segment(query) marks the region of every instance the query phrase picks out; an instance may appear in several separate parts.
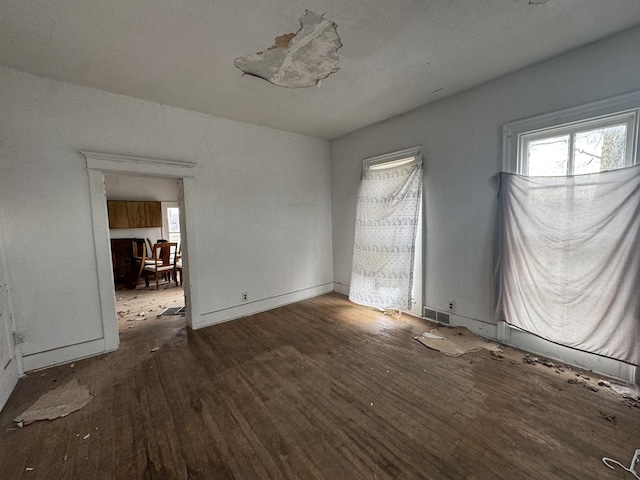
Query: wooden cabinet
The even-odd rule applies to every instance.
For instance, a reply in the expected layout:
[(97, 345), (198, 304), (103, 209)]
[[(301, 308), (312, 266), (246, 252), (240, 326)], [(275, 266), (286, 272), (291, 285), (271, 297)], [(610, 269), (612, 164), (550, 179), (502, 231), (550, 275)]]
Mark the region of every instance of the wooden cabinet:
[(160, 202), (144, 202), (145, 214), (146, 221), (148, 227), (163, 227), (162, 218), (162, 211)]
[(129, 228), (129, 224), (126, 206), (127, 202), (119, 201), (107, 201), (108, 205), (109, 227), (114, 229), (123, 228)]
[(161, 202), (151, 201), (118, 201), (110, 200), (108, 203), (109, 227), (113, 229), (130, 228), (139, 228), (162, 227), (162, 219)]

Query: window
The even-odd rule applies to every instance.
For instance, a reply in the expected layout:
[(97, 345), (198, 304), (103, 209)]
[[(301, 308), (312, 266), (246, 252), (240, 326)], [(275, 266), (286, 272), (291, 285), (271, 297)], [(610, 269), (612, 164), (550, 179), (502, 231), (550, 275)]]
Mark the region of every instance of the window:
[(595, 120), (591, 120), (535, 132), (520, 134), (520, 173), (531, 176), (557, 176), (592, 173), (621, 168), (632, 164), (633, 133), (636, 117), (635, 112)]
[(637, 162), (637, 139), (640, 98), (640, 92), (621, 97), (512, 123), (505, 125), (503, 131), (503, 147), (504, 171), (531, 176), (562, 176), (594, 173), (621, 168), (633, 165)]
[[(362, 304), (382, 306), (386, 308), (408, 308), (402, 306), (407, 300), (410, 312), (418, 316), (422, 315), (422, 205), (421, 196), (422, 188), (421, 146), (363, 159), (363, 175), (358, 196), (356, 227), (356, 243), (354, 247), (354, 260), (350, 292), (350, 299)], [(377, 273), (364, 272), (368, 268)], [(378, 247), (386, 248), (394, 247), (384, 251)], [(395, 168), (393, 173), (384, 172)]]
[(407, 164), (416, 160), (416, 156), (410, 156), (412, 157), (402, 158), (397, 160), (393, 160), (380, 163), (374, 162), (369, 163), (365, 163), (365, 168), (368, 168), (370, 170), (379, 170), (396, 167)]
[(168, 236), (169, 236), (168, 241), (173, 242), (180, 243), (180, 231), (179, 212), (179, 208), (175, 207), (168, 207), (167, 210)]

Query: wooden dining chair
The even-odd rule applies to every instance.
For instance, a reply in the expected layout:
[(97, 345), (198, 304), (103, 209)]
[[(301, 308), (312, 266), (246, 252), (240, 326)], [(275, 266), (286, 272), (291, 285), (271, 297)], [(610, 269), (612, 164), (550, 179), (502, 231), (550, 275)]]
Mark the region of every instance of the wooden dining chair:
[(162, 243), (156, 243), (153, 247), (152, 251), (153, 253), (152, 262), (146, 263), (144, 267), (145, 281), (146, 286), (149, 286), (149, 280), (150, 276), (155, 276), (156, 289), (159, 289), (159, 281), (160, 277), (167, 275), (170, 282), (171, 280), (171, 273), (174, 273), (177, 253), (177, 242), (164, 242)]
[(177, 253), (175, 257), (174, 268), (174, 279), (177, 286), (178, 284), (178, 277), (179, 279), (179, 284), (182, 285), (183, 283), (183, 272), (182, 265), (181, 244), (178, 248)]
[(131, 261), (131, 270), (128, 277), (128, 281), (125, 283), (126, 288), (135, 289), (139, 279), (142, 274), (147, 261), (147, 254), (144, 240), (137, 239), (133, 239), (131, 245), (132, 254)]
[(148, 257), (154, 256), (153, 255), (153, 244), (150, 239), (151, 238), (147, 237), (146, 240), (148, 244), (149, 250)]

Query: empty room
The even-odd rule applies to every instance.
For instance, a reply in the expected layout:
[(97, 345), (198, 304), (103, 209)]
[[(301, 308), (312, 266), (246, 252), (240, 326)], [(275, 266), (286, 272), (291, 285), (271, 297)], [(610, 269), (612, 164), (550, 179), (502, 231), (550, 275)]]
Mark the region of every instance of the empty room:
[(319, 0), (301, 1), (0, 0), (0, 479), (585, 479), (640, 479), (640, 3), (636, 0)]

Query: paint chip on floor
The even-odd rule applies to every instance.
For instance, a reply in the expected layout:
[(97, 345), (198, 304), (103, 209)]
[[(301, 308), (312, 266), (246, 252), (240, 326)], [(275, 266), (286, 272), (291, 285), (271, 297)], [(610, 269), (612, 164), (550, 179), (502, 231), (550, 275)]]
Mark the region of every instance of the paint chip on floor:
[(27, 425), (36, 421), (43, 420), (53, 420), (57, 418), (66, 416), (84, 407), (92, 400), (93, 396), (89, 394), (89, 389), (87, 385), (80, 385), (76, 379), (73, 379), (65, 385), (54, 389), (40, 396), (37, 401), (21, 414), (13, 420), (19, 425)]
[(481, 337), (474, 334), (464, 327), (456, 327), (452, 328), (435, 328), (419, 337), (413, 338), (429, 348), (450, 356), (457, 356), (478, 351), (484, 349), (497, 352), (501, 351), (499, 345), (489, 342)]

